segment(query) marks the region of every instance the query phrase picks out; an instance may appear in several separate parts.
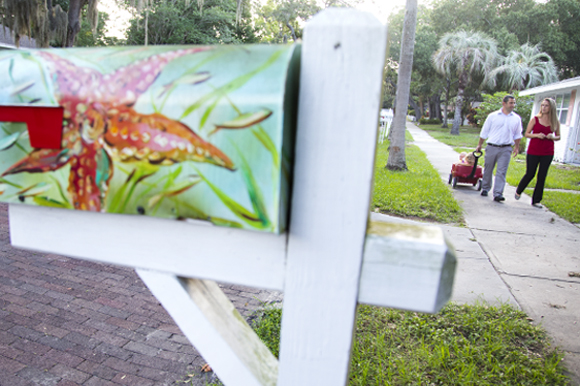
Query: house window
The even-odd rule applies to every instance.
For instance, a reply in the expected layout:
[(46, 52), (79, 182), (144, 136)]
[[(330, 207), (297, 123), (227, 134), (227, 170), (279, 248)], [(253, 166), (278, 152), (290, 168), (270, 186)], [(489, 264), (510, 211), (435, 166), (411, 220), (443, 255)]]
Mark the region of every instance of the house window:
[(551, 95), (547, 97), (552, 98), (556, 101), (557, 114), (560, 124), (565, 124), (568, 116), (571, 97), (571, 93), (563, 93), (565, 94)]

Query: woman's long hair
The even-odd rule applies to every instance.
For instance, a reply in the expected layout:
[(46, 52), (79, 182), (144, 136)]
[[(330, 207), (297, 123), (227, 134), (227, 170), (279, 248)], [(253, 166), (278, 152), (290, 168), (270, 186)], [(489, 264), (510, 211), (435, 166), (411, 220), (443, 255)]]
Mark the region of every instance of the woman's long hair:
[[(559, 129), (560, 125), (559, 121), (558, 121), (556, 104), (554, 99), (550, 98), (546, 98), (542, 100), (542, 102), (546, 101), (549, 103), (550, 109), (548, 116), (550, 124), (550, 128), (553, 133), (558, 129)], [(537, 117), (541, 118), (543, 116), (542, 113), (541, 107), (540, 106), (540, 111), (537, 115)]]

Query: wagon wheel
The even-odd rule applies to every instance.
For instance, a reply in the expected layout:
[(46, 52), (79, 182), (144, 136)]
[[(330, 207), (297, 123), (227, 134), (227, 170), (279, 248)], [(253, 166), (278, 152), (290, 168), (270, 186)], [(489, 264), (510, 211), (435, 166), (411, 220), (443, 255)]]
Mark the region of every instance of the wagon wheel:
[(451, 173), (449, 175), (448, 184), (451, 184), (453, 176)]
[(458, 180), (458, 178), (457, 177), (453, 177), (452, 180), (452, 187), (455, 188), (456, 188)]
[(477, 183), (477, 191), (481, 191), (482, 189), (482, 181), (480, 178)]

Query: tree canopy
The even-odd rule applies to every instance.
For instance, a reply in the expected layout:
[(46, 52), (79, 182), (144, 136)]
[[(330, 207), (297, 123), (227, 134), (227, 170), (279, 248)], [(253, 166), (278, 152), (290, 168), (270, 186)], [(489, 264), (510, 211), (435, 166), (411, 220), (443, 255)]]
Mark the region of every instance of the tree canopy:
[(269, 0), (263, 6), (257, 8), (255, 18), (255, 25), (259, 32), (262, 42), (275, 43), (286, 43), (290, 41), (294, 42), (302, 36), (300, 26), (313, 15), (317, 13), (321, 8), (317, 4), (315, 0)]
[(502, 81), (504, 86), (508, 91), (519, 90), (545, 84), (556, 82), (558, 79), (557, 69), (551, 57), (547, 54), (540, 51), (539, 44), (532, 46), (526, 43), (520, 49), (512, 50), (502, 60), (500, 66), (491, 71), (490, 75), (490, 79), (493, 85), (497, 76), (504, 75)]
[(461, 112), (463, 104), (465, 90), (472, 79), (472, 75), (478, 73), (484, 76), (484, 80), (488, 78), (493, 70), (498, 59), (497, 46), (495, 40), (483, 33), (460, 30), (460, 31), (445, 34), (439, 41), (439, 49), (433, 55), (433, 63), (436, 69), (441, 73), (448, 76), (456, 75), (458, 79), (458, 89), (456, 101), (456, 109), (451, 134), (458, 135), (461, 122)]
[[(444, 118), (448, 109), (440, 110), (441, 101), (456, 100), (459, 89), (463, 89), (463, 107), (460, 115), (468, 114), (470, 101), (482, 101), (482, 94), (523, 88), (580, 75), (580, 24), (580, 0), (547, 0), (543, 3), (532, 0), (433, 0), (432, 4), (419, 6), (412, 79), (410, 104), (419, 119), (428, 108), (430, 118)], [(430, 59), (438, 48), (438, 42), (445, 34), (467, 31), (485, 34), (496, 43), (498, 56), (502, 60), (493, 67), (503, 66), (498, 71), (471, 72), (471, 80), (466, 87), (458, 87), (461, 80), (457, 71), (437, 72)], [(388, 57), (389, 67), (385, 73), (385, 84), (396, 89), (397, 78), (391, 68), (397, 68), (404, 9), (389, 16)], [(386, 96), (383, 101), (387, 105), (391, 104), (392, 96)], [(521, 63), (525, 52), (525, 69)], [(533, 47), (537, 47), (534, 54), (529, 50)], [(460, 122), (462, 117), (456, 117)]]
[[(141, 45), (145, 43), (145, 30), (148, 34), (148, 43), (153, 45), (164, 44), (203, 44), (201, 45), (232, 43), (253, 43), (258, 42), (254, 28), (251, 24), (251, 16), (247, 0), (241, 1), (241, 13), (235, 0), (206, 0), (202, 2), (195, 2), (184, 0), (176, 0), (171, 2), (163, 1), (153, 2), (148, 9), (143, 9), (140, 13), (140, 17), (132, 19), (127, 34), (127, 44), (134, 45)], [(148, 24), (146, 29), (144, 22), (146, 16), (148, 20)]]

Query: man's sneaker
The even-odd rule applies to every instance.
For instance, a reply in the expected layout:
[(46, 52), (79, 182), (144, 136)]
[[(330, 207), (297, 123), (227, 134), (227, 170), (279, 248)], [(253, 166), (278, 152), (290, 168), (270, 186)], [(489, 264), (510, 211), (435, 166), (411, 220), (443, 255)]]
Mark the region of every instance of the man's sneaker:
[(497, 196), (495, 196), (494, 199), (494, 201), (499, 202), (505, 201), (505, 197), (501, 195)]
[(482, 190), (481, 195), (482, 196), (487, 197), (488, 195), (488, 191), (486, 190)]

